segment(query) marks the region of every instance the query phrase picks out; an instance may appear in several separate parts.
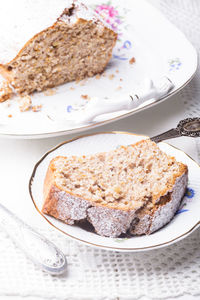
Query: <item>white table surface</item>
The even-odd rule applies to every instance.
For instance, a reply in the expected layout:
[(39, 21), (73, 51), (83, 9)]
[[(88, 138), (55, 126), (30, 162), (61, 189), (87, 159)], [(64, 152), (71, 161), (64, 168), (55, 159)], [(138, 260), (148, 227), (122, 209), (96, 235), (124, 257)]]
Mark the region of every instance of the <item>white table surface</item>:
[[(32, 296), (26, 297), (10, 296), (0, 296), (0, 300), (26, 300), (24, 299), (31, 300), (45, 300), (44, 298), (36, 297), (30, 297)], [(189, 294), (181, 296), (180, 297), (170, 298), (170, 300), (199, 300), (200, 298), (200, 296), (196, 296), (188, 295)], [(141, 300), (149, 300), (150, 298), (144, 296), (139, 299)], [(122, 300), (120, 299), (115, 299), (118, 300)], [(155, 299), (158, 300), (160, 299)]]
[[(65, 136), (55, 138), (35, 140), (24, 140), (0, 139), (0, 146), (1, 152), (0, 159), (1, 173), (0, 171), (1, 193), (1, 202), (14, 212), (20, 217), (31, 225), (38, 227), (43, 228), (48, 226), (35, 209), (30, 199), (28, 192), (28, 181), (34, 165), (45, 152), (59, 143), (71, 138), (73, 136)], [(179, 120), (184, 116), (184, 110), (181, 98), (179, 95), (173, 97), (160, 104), (126, 119), (115, 122), (87, 132), (118, 130), (130, 131), (133, 132), (152, 136), (170, 128), (176, 125)], [(182, 137), (169, 142), (182, 149), (197, 160), (196, 149), (195, 139)], [(184, 295), (183, 297), (179, 297), (178, 299), (185, 300), (200, 299), (200, 297), (195, 297)], [(0, 299), (22, 299), (18, 297), (11, 297), (7, 296)], [(142, 300), (147, 300), (148, 298), (143, 297)], [(27, 298), (31, 300), (39, 298)]]

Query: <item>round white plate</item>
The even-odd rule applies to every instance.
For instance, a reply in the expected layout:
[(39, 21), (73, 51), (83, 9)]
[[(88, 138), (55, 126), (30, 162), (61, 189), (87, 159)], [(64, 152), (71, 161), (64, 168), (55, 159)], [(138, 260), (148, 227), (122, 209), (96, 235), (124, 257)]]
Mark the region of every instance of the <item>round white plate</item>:
[(85, 136), (65, 142), (46, 153), (36, 165), (33, 171), (30, 181), (29, 189), (31, 197), (37, 209), (41, 214), (53, 227), (58, 229), (65, 235), (88, 245), (116, 251), (142, 251), (161, 247), (169, 245), (185, 237), (199, 226), (200, 218), (200, 188), (199, 184), (200, 180), (200, 166), (182, 151), (171, 146), (163, 142), (159, 143), (159, 147), (168, 154), (174, 156), (177, 160), (187, 164), (189, 171), (189, 181), (188, 188), (179, 210), (171, 222), (160, 230), (148, 236), (144, 236), (127, 238), (111, 238), (103, 237), (91, 232), (85, 230), (77, 226), (71, 226), (66, 224), (51, 217), (42, 214), (41, 210), (43, 202), (43, 183), (50, 160), (59, 155), (65, 155), (63, 156), (90, 154), (114, 149), (120, 145), (126, 145), (134, 143), (139, 140), (144, 139), (145, 137), (123, 132), (109, 132)]
[[(112, 58), (104, 74), (99, 78), (94, 77), (77, 83), (73, 82), (64, 85), (44, 93), (36, 93), (32, 98), (33, 105), (42, 105), (41, 111), (37, 112), (30, 110), (26, 112), (20, 112), (17, 98), (0, 104), (0, 135), (9, 137), (20, 138), (40, 138), (75, 133), (122, 118), (141, 110), (168, 98), (168, 96), (177, 92), (187, 84), (193, 76), (197, 68), (197, 54), (194, 48), (182, 33), (173, 25), (156, 9), (144, 0), (105, 1), (99, 0), (85, 0), (86, 3), (101, 14), (107, 22), (116, 29), (119, 35), (119, 39), (114, 49)], [(95, 97), (101, 100), (107, 98), (113, 101), (119, 96), (125, 99), (127, 95), (137, 94), (138, 90), (143, 91), (147, 88), (146, 83), (150, 80), (156, 81), (164, 76), (166, 76), (174, 83), (174, 88), (165, 97), (161, 96), (157, 99), (153, 98), (131, 110), (119, 110), (113, 113), (105, 113), (96, 117), (92, 123), (82, 123), (70, 121), (73, 110), (77, 107), (83, 106), (89, 101), (80, 96), (88, 95), (92, 102)], [(136, 59), (136, 63), (130, 64), (129, 60), (134, 57)]]

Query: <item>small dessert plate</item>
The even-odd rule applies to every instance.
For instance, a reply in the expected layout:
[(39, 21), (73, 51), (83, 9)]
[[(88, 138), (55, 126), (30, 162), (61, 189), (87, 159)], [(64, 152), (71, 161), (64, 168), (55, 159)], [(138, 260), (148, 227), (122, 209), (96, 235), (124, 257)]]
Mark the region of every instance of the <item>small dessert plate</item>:
[(30, 195), (35, 206), (38, 211), (49, 224), (60, 231), (66, 236), (88, 245), (109, 250), (130, 252), (137, 251), (143, 251), (167, 246), (184, 238), (200, 225), (200, 189), (199, 185), (200, 179), (200, 166), (186, 154), (182, 151), (166, 143), (162, 142), (158, 144), (162, 150), (188, 166), (189, 172), (189, 180), (188, 187), (179, 209), (172, 221), (161, 229), (151, 235), (126, 238), (111, 238), (99, 236), (95, 233), (81, 227), (75, 225), (71, 226), (57, 220), (52, 217), (42, 214), (41, 210), (43, 203), (43, 184), (48, 166), (52, 158), (61, 155), (67, 156), (74, 155), (84, 155), (107, 151), (114, 149), (122, 145), (129, 145), (147, 137), (135, 135), (131, 133), (121, 132), (110, 132), (106, 133), (99, 133), (78, 138), (64, 142), (46, 153), (35, 166), (30, 179), (29, 187)]
[(42, 138), (75, 133), (111, 122), (126, 117), (160, 102), (179, 91), (191, 80), (197, 70), (197, 54), (195, 49), (183, 34), (162, 15), (159, 11), (144, 0), (111, 1), (107, 3), (101, 0), (85, 0), (84, 2), (100, 14), (118, 33), (118, 40), (113, 52), (113, 56), (104, 73), (80, 82), (67, 83), (57, 88), (41, 93), (36, 93), (31, 97), (32, 105), (28, 111), (20, 113), (18, 99), (13, 99), (0, 104), (0, 136), (18, 138)]

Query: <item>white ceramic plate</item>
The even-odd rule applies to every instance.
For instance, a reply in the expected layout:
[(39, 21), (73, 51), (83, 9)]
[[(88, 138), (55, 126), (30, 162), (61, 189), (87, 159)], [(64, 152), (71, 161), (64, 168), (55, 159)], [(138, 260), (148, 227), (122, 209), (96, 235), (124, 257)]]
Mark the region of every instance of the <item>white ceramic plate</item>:
[[(105, 72), (106, 76), (99, 79), (93, 78), (77, 83), (68, 83), (47, 93), (36, 93), (32, 98), (33, 105), (42, 105), (41, 111), (36, 113), (31, 110), (23, 113), (19, 111), (17, 99), (0, 104), (0, 135), (4, 136), (24, 138), (40, 138), (73, 133), (88, 129), (127, 116), (161, 101), (183, 88), (192, 79), (197, 67), (197, 53), (191, 44), (181, 32), (173, 25), (158, 11), (145, 0), (104, 1), (100, 0), (85, 0), (85, 3), (97, 10), (119, 33), (119, 39), (113, 52), (113, 56)], [(155, 80), (160, 78), (166, 76), (171, 79), (175, 86), (166, 97), (153, 98), (147, 101), (135, 109), (129, 110), (118, 110), (117, 112), (104, 114), (99, 116), (90, 124), (80, 123), (75, 123), (69, 120), (74, 108), (77, 106), (85, 105), (87, 101), (80, 96), (87, 95), (90, 97), (98, 97), (99, 101), (107, 97), (112, 101), (120, 96), (125, 99), (126, 95), (131, 95), (140, 90), (146, 89), (145, 82), (151, 79)], [(136, 60), (135, 64), (130, 64), (129, 61), (134, 56)]]
[(112, 132), (108, 133), (103, 133), (80, 137), (71, 141), (68, 141), (58, 146), (44, 155), (36, 165), (30, 180), (29, 188), (32, 199), (37, 209), (48, 222), (67, 236), (91, 246), (94, 246), (110, 250), (121, 251), (142, 251), (169, 245), (185, 237), (199, 226), (200, 218), (200, 188), (199, 184), (200, 180), (200, 169), (199, 165), (183, 152), (165, 143), (159, 143), (160, 148), (167, 153), (173, 156), (178, 160), (188, 165), (189, 171), (189, 183), (187, 192), (183, 200), (179, 210), (173, 220), (167, 225), (158, 231), (148, 236), (144, 236), (127, 238), (112, 238), (102, 237), (94, 233), (85, 230), (77, 226), (71, 226), (66, 224), (51, 217), (42, 214), (41, 210), (43, 202), (43, 183), (50, 160), (58, 155), (85, 155), (98, 152), (106, 151), (114, 149), (120, 145), (126, 145), (134, 143), (144, 137), (135, 135), (130, 133), (125, 133)]

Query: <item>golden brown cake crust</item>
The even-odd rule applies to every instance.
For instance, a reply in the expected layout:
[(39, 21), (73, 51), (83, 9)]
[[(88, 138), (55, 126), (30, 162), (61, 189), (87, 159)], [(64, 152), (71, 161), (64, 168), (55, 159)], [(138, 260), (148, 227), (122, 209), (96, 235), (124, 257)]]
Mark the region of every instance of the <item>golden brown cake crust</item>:
[[(145, 202), (139, 208), (121, 207), (110, 205), (109, 204), (96, 203), (90, 199), (79, 196), (68, 189), (57, 185), (55, 180), (57, 171), (55, 162), (64, 157), (57, 157), (52, 160), (49, 165), (44, 184), (44, 203), (42, 212), (61, 220), (68, 224), (72, 224), (84, 220), (88, 220), (93, 225), (96, 232), (102, 236), (115, 237), (120, 236), (120, 234), (128, 232), (133, 235), (149, 234), (161, 228), (171, 220), (176, 212), (184, 195), (187, 186), (188, 178), (188, 170), (186, 165), (179, 163), (180, 171), (172, 177), (171, 181), (165, 189), (153, 199), (152, 198)], [(137, 143), (132, 146), (134, 147), (139, 144)], [(144, 142), (142, 140), (139, 145)]]

